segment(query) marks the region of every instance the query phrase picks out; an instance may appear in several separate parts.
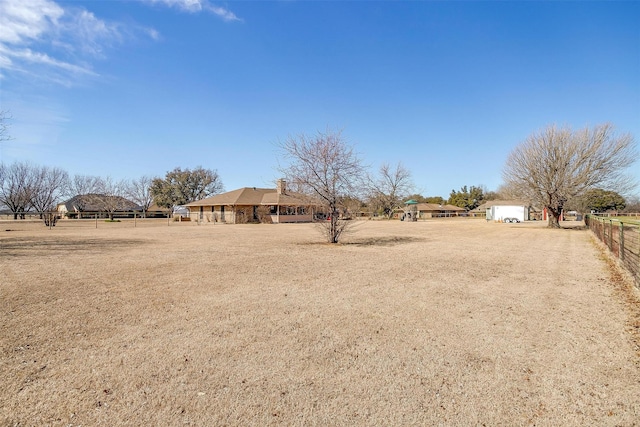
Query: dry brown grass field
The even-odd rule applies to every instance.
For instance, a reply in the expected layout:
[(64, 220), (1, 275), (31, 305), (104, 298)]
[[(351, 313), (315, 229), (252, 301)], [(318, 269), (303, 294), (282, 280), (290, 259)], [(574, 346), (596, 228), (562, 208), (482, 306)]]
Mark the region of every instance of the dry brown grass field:
[(52, 231), (37, 223), (0, 222), (0, 426), (72, 425), (331, 426), (375, 425), (476, 426), (640, 426), (640, 369), (637, 291), (616, 274), (587, 230), (548, 230), (542, 223), (498, 224), (477, 220), (437, 220), (414, 223), (364, 221), (339, 245), (323, 244), (313, 225), (200, 225), (147, 221), (112, 223), (63, 220)]

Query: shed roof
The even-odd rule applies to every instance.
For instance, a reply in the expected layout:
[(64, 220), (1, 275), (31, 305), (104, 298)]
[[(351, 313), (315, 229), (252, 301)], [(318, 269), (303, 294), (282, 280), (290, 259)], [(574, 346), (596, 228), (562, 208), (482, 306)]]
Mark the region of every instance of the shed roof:
[(465, 211), (465, 209), (460, 207), (449, 204), (425, 203), (419, 203), (416, 208), (420, 211)]
[(479, 211), (484, 212), (487, 208), (491, 208), (493, 206), (522, 206), (529, 207), (531, 203), (520, 200), (490, 200), (476, 207), (473, 211)]

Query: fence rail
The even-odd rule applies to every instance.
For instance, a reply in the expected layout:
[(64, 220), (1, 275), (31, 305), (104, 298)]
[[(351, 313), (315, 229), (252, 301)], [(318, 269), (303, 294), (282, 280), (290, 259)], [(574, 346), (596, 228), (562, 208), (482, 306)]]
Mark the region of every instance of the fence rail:
[(0, 223), (5, 224), (36, 223), (41, 223), (50, 228), (63, 224), (66, 226), (91, 226), (97, 228), (99, 223), (108, 222), (114, 222), (126, 224), (131, 224), (134, 228), (139, 223), (157, 223), (162, 220), (166, 225), (173, 221), (177, 221), (182, 218), (172, 216), (166, 213), (156, 212), (152, 212), (145, 215), (138, 211), (118, 211), (114, 212), (94, 211), (89, 211), (75, 212), (70, 215), (54, 211), (48, 211), (40, 212), (32, 211), (20, 212), (17, 214), (10, 212), (0, 211)]
[(586, 224), (596, 237), (598, 237), (619, 260), (622, 264), (631, 274), (635, 281), (636, 286), (640, 287), (640, 221), (591, 215), (587, 215), (585, 219)]

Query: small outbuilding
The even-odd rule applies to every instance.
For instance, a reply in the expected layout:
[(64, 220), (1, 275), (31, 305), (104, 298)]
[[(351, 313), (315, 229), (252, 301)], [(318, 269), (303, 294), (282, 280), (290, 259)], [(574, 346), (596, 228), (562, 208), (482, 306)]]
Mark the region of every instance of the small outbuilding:
[(477, 207), (474, 211), (486, 212), (486, 221), (492, 221), (490, 220), (501, 222), (505, 220), (514, 218), (520, 221), (526, 221), (531, 219), (530, 217), (531, 207), (529, 203), (518, 200), (491, 200)]
[(418, 207), (418, 202), (412, 199), (409, 200), (405, 202), (405, 206), (404, 213), (402, 219), (404, 221), (408, 221), (412, 222), (417, 221), (418, 216), (418, 212), (417, 205)]

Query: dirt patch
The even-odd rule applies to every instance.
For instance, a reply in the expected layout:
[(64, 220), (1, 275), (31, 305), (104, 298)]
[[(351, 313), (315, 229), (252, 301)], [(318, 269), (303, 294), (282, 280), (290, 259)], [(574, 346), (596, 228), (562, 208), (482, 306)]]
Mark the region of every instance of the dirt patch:
[(53, 229), (7, 225), (19, 231), (0, 235), (0, 402), (0, 424), (15, 425), (487, 425), (635, 425), (640, 417), (640, 373), (630, 300), (618, 288), (605, 261), (585, 230), (551, 230), (534, 223), (507, 225), (481, 221), (365, 222), (342, 244), (327, 249), (314, 227), (310, 224), (221, 226), (138, 221), (99, 225), (63, 220)]
[(425, 240), (424, 238), (420, 238), (408, 236), (382, 236), (373, 238), (353, 239), (352, 241), (348, 241), (344, 244), (350, 245), (361, 246), (394, 246), (403, 244), (420, 242)]
[(318, 241), (300, 243), (306, 245), (319, 245), (328, 248), (339, 248), (345, 246), (358, 246), (365, 247), (369, 246), (376, 247), (387, 247), (423, 241), (426, 239), (422, 238), (418, 238), (409, 236), (383, 236), (367, 238), (359, 238), (352, 235), (349, 237), (345, 237), (337, 244), (332, 244), (318, 240)]

